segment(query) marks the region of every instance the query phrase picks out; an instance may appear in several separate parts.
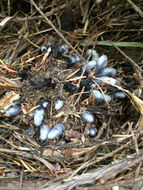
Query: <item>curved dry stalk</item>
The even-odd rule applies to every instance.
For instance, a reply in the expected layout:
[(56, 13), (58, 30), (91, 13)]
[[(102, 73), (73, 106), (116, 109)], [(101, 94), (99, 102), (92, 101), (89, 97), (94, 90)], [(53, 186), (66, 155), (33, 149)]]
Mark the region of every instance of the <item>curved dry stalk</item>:
[(42, 189), (44, 190), (62, 190), (73, 189), (76, 187), (80, 186), (87, 185), (95, 183), (99, 180), (102, 180), (102, 184), (103, 183), (109, 179), (111, 179), (114, 177), (118, 174), (122, 173), (122, 172), (127, 170), (128, 168), (136, 166), (138, 164), (143, 161), (143, 151), (142, 149), (139, 153), (139, 155), (137, 154), (130, 155), (130, 159), (129, 156), (126, 159), (120, 160), (114, 164), (107, 166), (105, 166), (91, 173), (87, 173), (76, 176), (66, 179), (65, 180), (50, 184), (46, 185), (48, 186)]

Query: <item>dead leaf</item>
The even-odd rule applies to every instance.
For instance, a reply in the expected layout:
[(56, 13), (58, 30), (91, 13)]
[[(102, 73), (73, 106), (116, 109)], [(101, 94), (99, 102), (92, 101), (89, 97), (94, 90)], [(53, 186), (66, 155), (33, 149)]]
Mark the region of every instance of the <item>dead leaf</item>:
[(141, 99), (134, 95), (130, 92), (127, 90), (123, 89), (123, 88), (116, 85), (113, 85), (116, 87), (120, 90), (126, 93), (129, 98), (130, 99), (133, 106), (140, 114), (140, 117), (137, 124), (137, 128), (143, 128), (143, 101)]
[(49, 149), (46, 149), (44, 150), (42, 155), (45, 156), (51, 156), (53, 154), (53, 150)]
[(13, 18), (14, 17), (7, 17), (3, 19), (0, 23), (0, 31), (3, 29), (6, 24), (7, 23), (9, 23), (7, 22)]
[(92, 150), (94, 147), (90, 147), (86, 148), (76, 148), (64, 150), (61, 151), (62, 154), (66, 156), (77, 157), (82, 155)]

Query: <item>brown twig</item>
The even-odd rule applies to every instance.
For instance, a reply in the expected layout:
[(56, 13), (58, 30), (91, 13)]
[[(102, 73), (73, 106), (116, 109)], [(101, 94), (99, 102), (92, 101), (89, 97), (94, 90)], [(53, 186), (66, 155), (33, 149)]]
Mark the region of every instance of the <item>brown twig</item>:
[(131, 0), (127, 0), (127, 1), (133, 8), (141, 17), (143, 17), (143, 13), (139, 7), (134, 4)]
[(19, 151), (12, 150), (8, 149), (0, 148), (0, 152), (5, 153), (11, 154), (24, 157), (26, 158), (33, 159), (33, 158), (43, 163), (49, 170), (53, 170), (54, 169), (53, 165), (48, 162), (48, 161), (43, 158), (36, 155), (31, 154), (31, 153)]
[(7, 67), (8, 66), (4, 63), (3, 62), (1, 59), (0, 62), (2, 65), (0, 65), (0, 69), (1, 68), (5, 70), (10, 73), (15, 74), (17, 74), (17, 71), (14, 70)]
[(9, 79), (4, 77), (5, 76), (0, 76), (0, 88), (3, 89), (8, 89), (17, 88), (21, 88), (22, 86), (13, 81)]
[[(28, 20), (29, 21), (38, 20), (43, 19), (43, 16), (35, 16), (31, 17), (26, 17), (22, 18), (20, 17), (16, 17), (15, 16), (14, 21), (19, 22), (24, 22)], [(53, 9), (49, 12), (45, 13), (45, 16), (49, 17), (55, 14), (57, 13), (55, 12), (59, 12), (57, 11), (64, 9), (67, 5), (68, 4), (64, 4), (62, 5), (61, 5)]]
[(71, 188), (69, 189), (74, 189), (74, 187), (75, 187), (92, 184), (96, 182), (101, 179), (103, 183), (105, 180), (110, 179), (112, 178), (118, 174), (122, 173), (122, 172), (127, 170), (127, 169), (136, 165), (142, 161), (143, 161), (143, 150), (141, 150), (139, 154), (134, 154), (129, 158), (124, 159), (119, 161), (112, 165), (106, 166), (91, 173), (88, 173), (82, 174), (78, 176), (72, 177), (68, 179), (63, 180), (61, 184), (61, 181), (60, 181), (53, 184), (50, 184), (46, 187), (42, 189), (45, 190), (65, 190)]
[[(94, 165), (97, 163), (99, 163), (99, 162), (107, 159), (108, 158), (112, 157), (113, 156), (118, 152), (129, 146), (131, 144), (131, 140), (129, 141), (125, 144), (122, 145), (118, 148), (109, 153), (104, 156), (98, 158), (96, 157), (91, 160), (86, 162), (87, 163), (83, 163), (83, 165), (82, 165), (78, 168), (78, 172), (84, 169)], [(73, 173), (72, 176), (74, 176)]]

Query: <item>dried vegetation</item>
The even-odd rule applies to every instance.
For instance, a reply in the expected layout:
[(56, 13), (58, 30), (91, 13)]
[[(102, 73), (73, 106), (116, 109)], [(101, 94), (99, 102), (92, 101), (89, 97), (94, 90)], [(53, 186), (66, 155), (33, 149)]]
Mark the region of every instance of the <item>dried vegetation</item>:
[[(50, 1), (21, 1), (9, 0), (7, 1), (1, 0), (0, 29), (0, 127), (0, 137), (1, 141), (0, 148), (0, 179), (15, 178), (20, 179), (20, 187), (24, 186), (23, 180), (36, 178), (50, 180), (43, 188), (46, 190), (51, 189), (72, 189), (79, 188), (83, 185), (82, 189), (106, 189), (106, 184), (110, 189), (119, 184), (121, 189), (128, 188), (131, 183), (139, 189), (138, 182), (143, 174), (143, 145), (142, 141), (143, 127), (143, 107), (142, 94), (143, 80), (142, 75), (143, 53), (143, 9), (143, 0), (138, 0), (134, 1), (129, 0), (125, 1), (108, 1), (100, 0), (92, 1), (76, 0), (62, 1), (56, 0)], [(109, 58), (109, 65), (117, 69), (117, 78), (121, 81), (121, 85), (107, 86), (112, 91), (121, 90), (126, 93), (127, 97), (121, 101), (114, 101), (102, 104), (94, 103), (92, 99), (88, 99), (88, 101), (81, 101), (81, 93), (71, 94), (62, 89), (65, 82), (72, 81), (78, 81), (75, 75), (77, 68), (71, 69), (66, 69), (66, 59), (61, 56), (57, 56), (57, 47), (62, 44), (67, 44), (70, 48), (70, 54), (76, 54), (83, 58), (84, 52), (89, 48), (94, 48), (101, 54), (106, 54)], [(28, 135), (28, 131), (34, 128), (33, 122), (25, 117), (35, 109), (39, 102), (43, 98), (50, 98), (53, 100), (60, 96), (66, 100), (66, 104), (63, 109), (59, 112), (54, 111), (51, 106), (47, 112), (46, 122), (52, 125), (59, 121), (64, 121), (65, 127), (64, 140), (50, 141), (44, 143), (39, 141), (39, 132), (36, 128), (36, 133), (31, 139)], [(95, 138), (90, 138), (87, 133), (88, 126), (79, 119), (79, 114), (86, 110), (93, 112), (95, 119), (94, 124), (97, 130), (97, 134)], [(12, 103), (12, 102), (20, 97), (25, 98), (25, 102), (22, 105), (23, 114), (13, 117), (9, 117), (3, 113)], [(57, 88), (47, 87), (40, 89), (34, 88), (29, 82), (30, 79), (37, 84), (45, 77), (51, 77)], [(52, 54), (44, 55), (40, 52), (41, 45), (52, 43), (53, 49)], [(23, 84), (18, 83), (20, 75), (18, 71), (26, 71), (27, 75)], [(129, 180), (129, 185), (121, 182)], [(78, 77), (79, 82), (83, 75)], [(134, 178), (134, 183), (130, 180)]]

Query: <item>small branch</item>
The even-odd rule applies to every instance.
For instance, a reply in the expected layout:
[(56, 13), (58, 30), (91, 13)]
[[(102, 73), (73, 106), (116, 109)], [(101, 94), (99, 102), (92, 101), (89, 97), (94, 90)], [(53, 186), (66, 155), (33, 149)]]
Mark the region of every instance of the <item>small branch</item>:
[(142, 17), (143, 17), (143, 13), (140, 8), (135, 5), (131, 0), (127, 0), (127, 1), (138, 14)]

